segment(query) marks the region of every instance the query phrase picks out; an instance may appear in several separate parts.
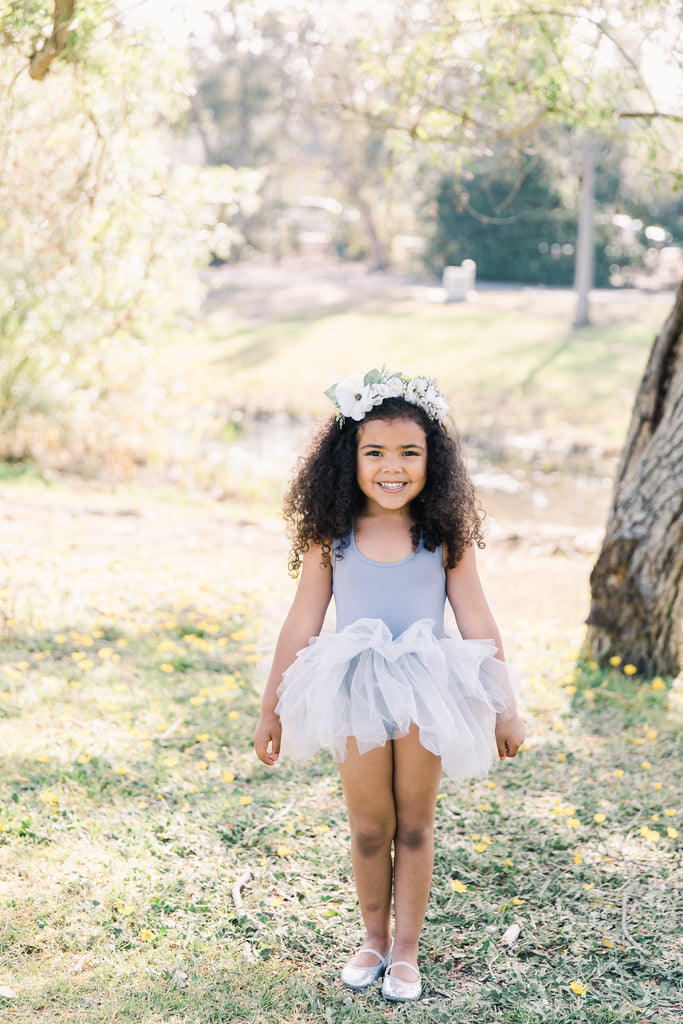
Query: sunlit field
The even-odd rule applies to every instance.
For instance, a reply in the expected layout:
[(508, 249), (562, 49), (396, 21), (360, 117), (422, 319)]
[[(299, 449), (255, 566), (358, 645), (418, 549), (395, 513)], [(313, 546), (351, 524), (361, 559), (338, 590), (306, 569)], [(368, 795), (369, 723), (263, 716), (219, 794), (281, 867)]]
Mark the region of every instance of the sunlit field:
[[(353, 995), (338, 980), (339, 970), (362, 936), (352, 883), (345, 810), (334, 764), (327, 758), (270, 772), (254, 759), (251, 743), (267, 655), (293, 587), (286, 574), (286, 542), (276, 515), (277, 477), (260, 482), (252, 464), (194, 463), (189, 442), (178, 478), (82, 481), (6, 468), (0, 509), (3, 557), (0, 680), (0, 1020), (20, 1024), (283, 1024), (403, 1021), (472, 1024), (678, 1024), (683, 1018), (681, 912), (683, 805), (683, 689), (671, 678), (644, 679), (622, 662), (603, 670), (579, 660), (589, 573), (609, 492), (592, 515), (555, 500), (542, 521), (500, 503), (495, 490), (482, 575), (505, 635), (508, 657), (523, 670), (528, 739), (518, 759), (495, 768), (489, 779), (458, 788), (445, 779), (438, 803), (435, 873), (422, 950), (424, 998), (415, 1005), (389, 1006), (375, 990)], [(270, 406), (315, 416), (320, 388), (369, 362), (430, 371), (443, 378), (474, 432), (477, 412), (488, 409), (499, 439), (510, 429), (567, 430), (575, 443), (589, 428), (600, 434), (600, 474), (612, 463), (653, 334), (667, 312), (666, 303), (644, 302), (636, 317), (620, 306), (600, 309), (596, 327), (574, 334), (566, 326), (566, 300), (534, 306), (522, 292), (453, 307), (407, 294), (382, 310), (376, 297), (340, 311), (316, 308), (307, 323), (298, 304), (289, 325), (257, 309), (245, 315), (249, 289), (241, 290), (232, 312), (214, 307), (194, 347), (178, 341), (190, 396), (262, 412)]]

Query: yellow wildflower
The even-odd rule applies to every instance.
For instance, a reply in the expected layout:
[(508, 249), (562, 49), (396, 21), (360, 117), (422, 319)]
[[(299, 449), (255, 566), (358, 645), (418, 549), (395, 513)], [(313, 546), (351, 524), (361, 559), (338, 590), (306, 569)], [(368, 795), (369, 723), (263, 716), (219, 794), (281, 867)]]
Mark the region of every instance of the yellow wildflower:
[(624, 666), (623, 671), (625, 675), (630, 676), (635, 675), (638, 671), (636, 666), (632, 664), (628, 664)]
[(451, 887), (454, 892), (461, 894), (467, 891), (468, 886), (462, 882), (458, 879), (453, 879), (450, 883)]
[(587, 987), (578, 981), (573, 979), (569, 986), (574, 993), (578, 996), (584, 996), (587, 991)]

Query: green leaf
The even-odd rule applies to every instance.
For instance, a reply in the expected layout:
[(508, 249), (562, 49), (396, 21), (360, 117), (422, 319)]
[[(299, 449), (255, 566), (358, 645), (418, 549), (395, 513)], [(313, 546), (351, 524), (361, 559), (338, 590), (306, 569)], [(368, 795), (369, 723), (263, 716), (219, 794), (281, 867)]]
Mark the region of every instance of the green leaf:
[(364, 377), (364, 385), (368, 385), (373, 384), (378, 382), (382, 379), (382, 375), (380, 371), (375, 368), (367, 372)]

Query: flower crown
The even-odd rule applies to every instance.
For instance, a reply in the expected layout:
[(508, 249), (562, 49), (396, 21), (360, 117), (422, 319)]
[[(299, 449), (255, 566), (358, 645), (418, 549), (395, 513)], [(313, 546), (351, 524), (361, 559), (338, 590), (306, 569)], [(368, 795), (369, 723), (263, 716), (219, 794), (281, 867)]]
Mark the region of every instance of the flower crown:
[(380, 371), (376, 369), (364, 373), (358, 373), (349, 377), (325, 391), (325, 395), (335, 404), (337, 410), (336, 419), (342, 427), (347, 416), (359, 422), (374, 407), (381, 404), (385, 399), (399, 397), (412, 404), (419, 406), (431, 420), (441, 423), (448, 411), (448, 406), (440, 392), (434, 379), (422, 377), (409, 378), (401, 373), (391, 373), (384, 368)]

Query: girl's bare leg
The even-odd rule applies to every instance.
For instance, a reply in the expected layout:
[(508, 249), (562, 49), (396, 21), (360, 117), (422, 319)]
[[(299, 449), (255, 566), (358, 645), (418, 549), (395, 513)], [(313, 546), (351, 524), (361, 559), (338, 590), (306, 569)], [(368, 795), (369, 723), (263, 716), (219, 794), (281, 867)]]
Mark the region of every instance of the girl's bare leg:
[[(417, 726), (411, 726), (409, 735), (393, 741), (394, 766), (393, 777), (393, 795), (397, 821), (394, 843), (394, 897), (395, 935), (392, 959), (417, 964), (418, 944), (426, 912), (432, 878), (434, 850), (434, 821), (436, 801), (441, 775), (441, 760), (419, 744)], [(395, 978), (415, 983), (415, 975), (406, 969), (398, 967), (391, 973)]]
[[(386, 955), (391, 945), (391, 913), (392, 871), (391, 848), (396, 830), (393, 789), (393, 744), (389, 741), (382, 747), (360, 755), (355, 739), (349, 737), (345, 761), (338, 764), (348, 810), (351, 835), (351, 854), (355, 883), (366, 932), (364, 945)], [(369, 967), (378, 965), (375, 957), (361, 952), (350, 961), (354, 966)]]

